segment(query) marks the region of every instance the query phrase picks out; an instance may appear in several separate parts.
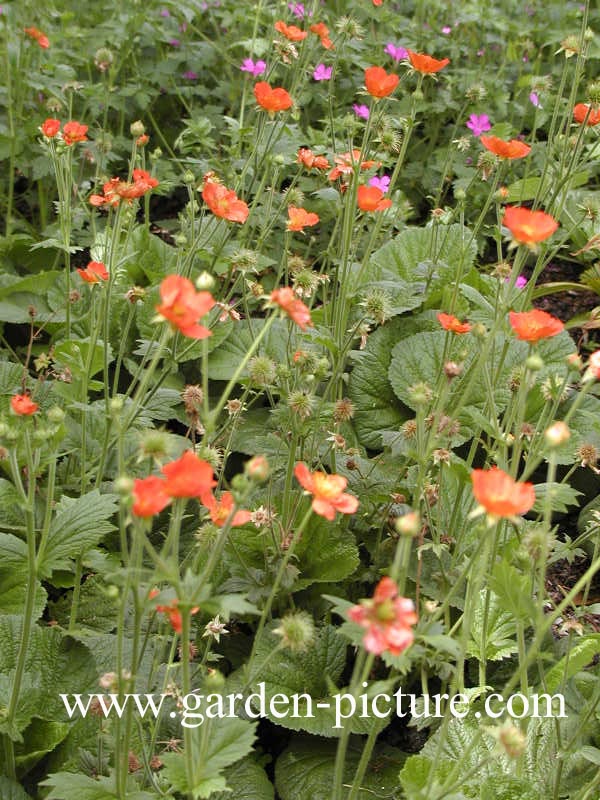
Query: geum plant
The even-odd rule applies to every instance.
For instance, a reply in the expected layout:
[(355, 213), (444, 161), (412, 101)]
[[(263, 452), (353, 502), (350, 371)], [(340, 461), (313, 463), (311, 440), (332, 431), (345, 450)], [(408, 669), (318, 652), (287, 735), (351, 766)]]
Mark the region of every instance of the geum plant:
[[(593, 578), (600, 566), (597, 518), (578, 541), (558, 534), (557, 515), (580, 502), (572, 479), (579, 464), (597, 467), (600, 351), (579, 354), (561, 319), (531, 305), (546, 267), (577, 239), (594, 235), (577, 189), (594, 153), (597, 98), (577, 104), (590, 39), (584, 10), (580, 34), (562, 43), (561, 80), (552, 111), (520, 129), (482, 113), (480, 90), (455, 99), (457, 60), (426, 55), (422, 28), (422, 7), (406, 30), (411, 49), (390, 43), (376, 52), (358, 20), (401, 30), (392, 2), (353, 3), (354, 17), (338, 17), (318, 3), (258, 3), (252, 20), (213, 4), (209, 23), (192, 4), (163, 10), (180, 15), (179, 34), (219, 40), (234, 29), (242, 74), (233, 73), (223, 146), (217, 149), (187, 87), (169, 83), (188, 118), (174, 146), (169, 115), (132, 124), (126, 163), (89, 169), (89, 135), (106, 142), (112, 120), (124, 141), (126, 109), (113, 105), (112, 55), (102, 54), (103, 124), (70, 89), (52, 88), (56, 112), (38, 117), (37, 154), (55, 175), (55, 221), (39, 236), (38, 249), (54, 255), (53, 270), (30, 260), (7, 276), (2, 358), (0, 629), (0, 721), (2, 796), (128, 800), (204, 798), (363, 800), (373, 796), (426, 800), (492, 797), (592, 799), (598, 792), (598, 638), (587, 611)], [(547, 568), (592, 543), (592, 556), (560, 600), (547, 600)], [(153, 235), (152, 203), (177, 185), (185, 198), (173, 235)], [(451, 99), (450, 126), (468, 125), (475, 165), (454, 133), (436, 149), (443, 125), (430, 116)], [(415, 173), (435, 206), (421, 204), (420, 225), (406, 225)], [(536, 717), (531, 710), (538, 695), (564, 695), (566, 713)], [(487, 717), (489, 695), (517, 693), (509, 712)], [(7, 236), (11, 235), (17, 150), (11, 144)], [(296, 694), (299, 714), (282, 716), (273, 701)], [(23, 35), (45, 52), (52, 38), (27, 25)], [(128, 699), (135, 693), (167, 699), (145, 711)], [(7, 27), (6, 58), (13, 77), (16, 29)], [(25, 102), (21, 93), (9, 119), (12, 136)], [(255, 699), (222, 714), (230, 695)], [(407, 707), (395, 705), (399, 689), (414, 696)], [(170, 155), (146, 151), (155, 137)], [(25, 344), (8, 325), (26, 326)]]

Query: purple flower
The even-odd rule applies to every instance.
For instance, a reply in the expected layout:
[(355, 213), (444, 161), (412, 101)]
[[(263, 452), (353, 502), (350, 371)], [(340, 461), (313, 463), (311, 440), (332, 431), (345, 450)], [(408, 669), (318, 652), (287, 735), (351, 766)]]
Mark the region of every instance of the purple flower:
[(449, 26), (444, 26), (441, 30), (441, 31), (444, 35), (448, 35), (452, 32), (452, 28)]
[(198, 78), (198, 74), (195, 72), (190, 70), (185, 72), (184, 72), (182, 76), (184, 79), (191, 80), (195, 80)]
[[(516, 289), (520, 289), (524, 288), (527, 284), (527, 278), (523, 275), (519, 275), (516, 280), (514, 285)], [(510, 277), (505, 278), (505, 283), (510, 283)]]
[(315, 81), (321, 81), (330, 79), (332, 75), (332, 67), (328, 67), (321, 63), (315, 69), (313, 73), (313, 77)]
[(390, 184), (390, 178), (387, 174), (382, 176), (374, 176), (368, 181), (368, 185), (378, 188), (384, 193), (388, 191)]
[(357, 116), (363, 119), (368, 119), (370, 114), (369, 109), (366, 105), (353, 104), (352, 108)]
[(388, 43), (385, 48), (384, 52), (392, 57), (393, 60), (397, 62), (408, 58), (408, 51), (403, 47), (394, 45), (393, 43)]
[[(297, 2), (288, 2), (288, 8), (298, 19), (302, 20), (307, 12), (303, 3)], [(308, 16), (312, 16), (312, 12), (308, 12)]]
[(174, 38), (169, 40), (168, 44), (173, 47), (179, 47), (181, 43), (180, 44), (180, 40)]
[(491, 129), (491, 125), (488, 116), (484, 114), (479, 115), (475, 114), (471, 114), (467, 123), (466, 126), (472, 131), (473, 135), (477, 137)]
[(164, 18), (166, 18), (170, 17), (170, 13), (168, 9), (162, 9), (160, 12), (160, 16)]
[(266, 64), (263, 60), (259, 60), (255, 63), (252, 58), (246, 58), (240, 67), (240, 70), (251, 74), (256, 77), (264, 73), (266, 68)]
[(532, 104), (533, 105), (537, 108), (541, 108), (539, 97), (537, 93), (532, 91), (529, 95), (529, 99)]

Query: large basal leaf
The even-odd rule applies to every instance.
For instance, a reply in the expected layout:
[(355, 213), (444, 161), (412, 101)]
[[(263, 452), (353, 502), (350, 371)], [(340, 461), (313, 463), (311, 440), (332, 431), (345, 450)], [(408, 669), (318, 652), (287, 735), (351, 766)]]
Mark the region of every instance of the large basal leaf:
[[(336, 742), (306, 736), (294, 736), (286, 749), (278, 758), (275, 769), (276, 788), (281, 800), (330, 800), (331, 796), (336, 749)], [(356, 800), (369, 800), (399, 797), (399, 772), (406, 758), (402, 751), (379, 743), (366, 771)], [(350, 785), (362, 751), (361, 742), (351, 741), (346, 758), (344, 777), (344, 786)]]
[(267, 776), (264, 769), (250, 757), (241, 760), (227, 769), (226, 777), (227, 791), (210, 794), (209, 800), (244, 800), (274, 800), (274, 788)]
[(395, 319), (375, 331), (368, 339), (366, 349), (354, 354), (354, 364), (349, 381), (349, 396), (355, 407), (353, 423), (361, 444), (372, 449), (382, 449), (382, 432), (386, 430), (397, 431), (401, 425), (412, 413), (399, 402), (389, 382), (388, 375), (392, 349), (401, 337), (404, 320)]
[[(236, 324), (234, 335), (230, 336), (213, 351), (209, 358), (209, 375), (212, 380), (230, 380), (233, 376), (265, 324), (265, 320), (248, 318)], [(268, 356), (277, 364), (288, 362), (288, 352), (292, 353), (297, 349), (296, 343), (298, 336), (296, 330), (289, 327), (289, 323), (285, 320), (276, 320), (272, 325), (271, 329), (258, 347), (258, 352), (254, 355)], [(247, 365), (240, 376), (240, 381), (248, 376)]]
[[(59, 772), (49, 776), (41, 785), (51, 788), (51, 792), (46, 796), (48, 800), (93, 800), (117, 800), (122, 796), (116, 788), (115, 778), (101, 776), (94, 778), (84, 775), (66, 772)], [(127, 794), (127, 800), (156, 800), (157, 796), (154, 792), (149, 792), (137, 790), (130, 784)], [(173, 800), (170, 796), (166, 795), (163, 800)]]
[(341, 530), (322, 518), (313, 515), (296, 548), (298, 559), (297, 565), (300, 571), (299, 579), (294, 589), (304, 588), (314, 582), (334, 582), (343, 580), (352, 574), (359, 565), (359, 555), (353, 534), (346, 530)]
[[(208, 798), (216, 791), (226, 790), (226, 777), (223, 773), (225, 769), (246, 756), (251, 751), (255, 736), (256, 724), (236, 717), (223, 717), (212, 719), (206, 719), (201, 726), (192, 729), (192, 745), (195, 753), (202, 752), (204, 757), (200, 759), (196, 758), (193, 786), (190, 786), (186, 772), (184, 756), (179, 753), (167, 753), (160, 757), (165, 766), (161, 774), (169, 782), (171, 791), (178, 791), (185, 795), (189, 793), (196, 799)], [(206, 750), (201, 750), (202, 742), (206, 742)], [(209, 726), (208, 732), (204, 729)]]
[(47, 545), (41, 567), (42, 574), (48, 575), (55, 569), (69, 568), (69, 560), (97, 545), (102, 537), (114, 529), (114, 525), (109, 521), (117, 509), (117, 497), (111, 494), (102, 494), (95, 489), (80, 497), (74, 498), (63, 496), (57, 506), (50, 528)]

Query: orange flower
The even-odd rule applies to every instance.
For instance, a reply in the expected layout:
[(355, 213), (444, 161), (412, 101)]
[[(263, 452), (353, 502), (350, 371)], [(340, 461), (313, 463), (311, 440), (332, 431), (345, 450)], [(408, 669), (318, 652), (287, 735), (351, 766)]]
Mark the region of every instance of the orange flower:
[[(218, 501), (211, 493), (203, 499), (203, 503), (209, 511), (211, 519), (217, 527), (223, 527), (234, 508), (234, 498), (230, 492), (224, 492)], [(232, 528), (246, 524), (250, 520), (252, 516), (251, 512), (244, 510), (240, 510), (235, 513), (231, 522)]]
[(357, 195), (357, 203), (360, 210), (366, 212), (382, 211), (392, 206), (392, 200), (384, 197), (384, 193), (380, 188), (373, 186), (359, 185)]
[(162, 281), (160, 288), (161, 304), (156, 307), (157, 312), (166, 319), (185, 336), (195, 339), (204, 339), (211, 335), (211, 331), (197, 322), (202, 317), (216, 304), (210, 293), (205, 291), (197, 292), (194, 286), (190, 280), (178, 275), (170, 275)]
[(316, 213), (308, 212), (303, 208), (298, 208), (292, 205), (288, 206), (288, 215), (289, 219), (287, 225), (287, 229), (291, 231), (302, 231), (304, 227), (317, 225), (319, 221), (319, 217)]
[(439, 311), (437, 318), (441, 325), (445, 330), (460, 334), (468, 333), (471, 329), (471, 325), (467, 322), (462, 322), (456, 317)]
[(577, 123), (582, 124), (587, 117), (586, 126), (594, 126), (600, 123), (600, 108), (591, 108), (589, 104), (580, 103), (575, 105), (573, 111), (573, 117)]
[(443, 69), (451, 61), (447, 58), (437, 60), (429, 55), (417, 53), (410, 50), (408, 50), (409, 59), (413, 68), (423, 74), (431, 74), (436, 73)]
[[(359, 163), (361, 154), (360, 149), (355, 149), (350, 152), (343, 153), (339, 156), (335, 156), (334, 159), (336, 165), (330, 172), (328, 176), (328, 180), (334, 180), (343, 175), (351, 175), (354, 171), (355, 166)], [(369, 169), (375, 166), (379, 167), (381, 162), (370, 160), (360, 162), (360, 169), (363, 170)]]
[(374, 6), (378, 7), (382, 5), (383, 1), (384, 0), (372, 0)]
[(320, 39), (321, 45), (326, 49), (332, 49), (335, 47), (329, 37), (329, 30), (325, 23), (321, 22), (319, 23), (315, 23), (310, 26), (310, 31), (316, 34)]
[(312, 508), (315, 513), (333, 522), (337, 511), (344, 514), (352, 514), (357, 510), (359, 503), (358, 499), (354, 496), (343, 492), (347, 485), (347, 478), (336, 474), (329, 475), (319, 471), (311, 473), (305, 464), (301, 462), (295, 465), (294, 472), (295, 476), (303, 488), (308, 492), (313, 495)]
[(77, 271), (83, 280), (88, 283), (97, 283), (108, 280), (109, 274), (103, 262), (90, 261), (85, 269), (77, 268)]
[(24, 29), (25, 34), (37, 42), (39, 46), (43, 49), (48, 49), (50, 45), (49, 39), (40, 30), (35, 27), (28, 27)]
[(164, 488), (166, 484), (164, 479), (154, 475), (143, 479), (136, 479), (134, 482), (133, 493), (132, 491), (134, 502), (132, 508), (132, 513), (136, 516), (144, 518), (148, 518), (159, 513), (171, 502), (171, 498)]
[(27, 416), (35, 414), (39, 408), (38, 404), (31, 400), (30, 396), (26, 394), (18, 394), (11, 397), (10, 404), (13, 412), (20, 416)]
[(207, 205), (215, 216), (242, 224), (246, 221), (249, 213), (249, 209), (246, 203), (238, 198), (235, 192), (226, 188), (221, 184), (213, 180), (207, 180), (204, 185), (202, 196)]
[(480, 141), (485, 148), (499, 157), (512, 160), (522, 158), (529, 154), (531, 147), (525, 143), (517, 139), (506, 141), (494, 136), (481, 136)]
[(515, 312), (511, 311), (509, 314), (509, 322), (518, 339), (530, 342), (536, 342), (542, 339), (551, 337), (560, 333), (565, 329), (562, 321), (544, 311), (538, 309), (534, 309), (528, 312)]
[(323, 156), (317, 156), (308, 148), (300, 148), (298, 152), (297, 162), (303, 164), (308, 169), (328, 169), (330, 165), (327, 159)]
[[(181, 612), (178, 607), (179, 602), (178, 599), (174, 599), (170, 605), (157, 605), (156, 610), (157, 612), (166, 614), (170, 624), (176, 634), (182, 634), (182, 617)], [(196, 615), (200, 609), (197, 606), (190, 609), (190, 615)], [(151, 598), (159, 594), (158, 590), (153, 590), (149, 593)]]
[(382, 67), (374, 66), (365, 69), (365, 85), (368, 93), (375, 98), (382, 98), (391, 94), (395, 89), (399, 82), (399, 76), (393, 73), (388, 74)]
[(521, 244), (531, 245), (546, 240), (558, 229), (558, 222), (550, 215), (542, 211), (533, 211), (524, 207), (506, 206), (502, 224), (509, 229), (515, 241)]
[(118, 206), (121, 200), (126, 199), (130, 205), (133, 199), (141, 197), (154, 188), (159, 185), (159, 181), (143, 169), (134, 169), (132, 174), (133, 182), (129, 183), (116, 177), (107, 182), (103, 186), (103, 195), (92, 194), (89, 199), (90, 204), (99, 207), (105, 205), (109, 205), (113, 207)]
[(65, 144), (69, 146), (78, 142), (83, 142), (88, 140), (86, 134), (88, 130), (88, 126), (75, 121), (68, 121), (63, 128), (63, 139)]
[(270, 297), (271, 301), (275, 303), (303, 330), (313, 325), (308, 307), (302, 301), (296, 297), (292, 288), (288, 287), (273, 290)]
[(217, 484), (214, 478), (212, 466), (208, 462), (201, 460), (192, 450), (186, 450), (180, 458), (162, 466), (162, 472), (166, 479), (164, 489), (167, 495), (173, 498), (199, 498), (205, 506), (212, 490)]
[(413, 643), (414, 635), (410, 626), (416, 624), (417, 616), (412, 600), (399, 596), (397, 584), (387, 575), (379, 581), (372, 599), (363, 600), (348, 610), (348, 619), (367, 629), (362, 642), (368, 652), (378, 655), (388, 651), (393, 655), (398, 655)]
[(54, 138), (58, 134), (61, 125), (60, 120), (51, 118), (47, 118), (43, 123), (40, 128), (42, 134), (48, 138)]
[(303, 40), (308, 36), (308, 32), (302, 30), (294, 25), (288, 25), (282, 20), (280, 20), (275, 23), (275, 29), (290, 41), (298, 42)]
[(287, 91), (282, 88), (273, 88), (265, 81), (256, 83), (254, 87), (254, 92), (257, 103), (264, 109), (271, 113), (273, 113), (289, 109), (293, 104), (292, 99)]
[(478, 469), (472, 471), (471, 475), (474, 497), (492, 520), (500, 518), (511, 518), (515, 516), (524, 514), (532, 508), (535, 502), (535, 492), (533, 484), (526, 482), (518, 482), (497, 467), (488, 470)]

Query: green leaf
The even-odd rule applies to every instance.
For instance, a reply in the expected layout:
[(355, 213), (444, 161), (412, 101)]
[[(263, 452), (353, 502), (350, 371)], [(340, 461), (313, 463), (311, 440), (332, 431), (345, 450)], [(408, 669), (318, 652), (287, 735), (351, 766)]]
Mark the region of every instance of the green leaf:
[[(276, 762), (275, 771), (276, 788), (281, 800), (330, 800), (336, 750), (336, 742), (305, 736), (295, 736)], [(383, 744), (378, 744), (369, 765), (357, 796), (357, 800), (369, 800), (398, 797), (399, 787), (398, 773), (406, 757), (401, 751)], [(351, 784), (362, 750), (361, 742), (351, 740), (346, 759), (344, 774), (344, 785)]]
[(48, 575), (55, 569), (69, 568), (71, 559), (97, 545), (104, 535), (114, 530), (114, 526), (109, 520), (117, 510), (117, 495), (103, 494), (95, 489), (75, 499), (63, 496), (56, 507), (56, 511), (50, 527), (47, 546), (41, 566), (44, 575)]
[(531, 582), (529, 576), (523, 574), (515, 567), (504, 560), (496, 564), (488, 581), (489, 588), (496, 594), (502, 607), (513, 616), (515, 620), (527, 621), (535, 618), (536, 609), (531, 593)]
[[(89, 338), (74, 340), (59, 343), (54, 349), (53, 356), (57, 365), (67, 367), (71, 372), (72, 376), (81, 380), (85, 375), (91, 346), (91, 342)], [(89, 377), (93, 377), (103, 369), (105, 348), (103, 341), (96, 341), (91, 359), (89, 373)], [(110, 344), (108, 344), (108, 363), (112, 362), (114, 358)]]
[(211, 794), (209, 800), (274, 800), (274, 789), (263, 768), (248, 756), (228, 768), (226, 776), (227, 791), (219, 792)]
[(382, 449), (382, 433), (387, 430), (397, 431), (403, 422), (411, 415), (409, 410), (399, 402), (389, 382), (388, 375), (392, 348), (401, 337), (403, 320), (392, 320), (369, 336), (366, 348), (355, 355), (354, 365), (349, 381), (349, 396), (355, 407), (353, 423), (361, 444), (372, 449)]
[(20, 785), (6, 777), (0, 776), (0, 797), (4, 800), (31, 800), (31, 796), (25, 792), (25, 791)]
[(437, 795), (454, 767), (452, 762), (445, 760), (432, 760), (421, 755), (413, 755), (407, 759), (400, 773), (399, 778), (404, 794), (405, 800), (425, 800), (425, 791), (431, 791), (430, 797)]
[[(226, 778), (222, 774), (223, 770), (243, 758), (251, 751), (255, 736), (255, 724), (239, 718), (231, 717), (222, 717), (213, 719), (206, 719), (201, 727), (192, 728), (192, 745), (195, 755), (194, 786), (189, 786), (184, 757), (179, 753), (167, 753), (160, 757), (165, 766), (160, 774), (169, 782), (171, 790), (191, 794), (195, 799), (208, 798), (213, 792), (226, 790)], [(204, 730), (207, 725), (209, 730)]]
[(552, 512), (568, 513), (570, 507), (579, 505), (577, 499), (582, 493), (569, 485), (555, 482), (547, 483), (534, 484), (536, 500), (532, 510), (538, 513), (542, 513), (546, 505), (548, 495), (550, 495), (550, 507)]
[[(479, 594), (478, 600), (473, 611), (470, 633), (470, 637), (467, 648), (467, 653), (482, 662), (500, 660), (508, 657), (519, 650), (516, 643), (516, 627), (514, 619), (510, 613), (502, 607), (497, 595), (486, 590), (482, 590)], [(486, 617), (486, 604), (487, 606), (487, 621), (484, 640), (484, 621)]]
[[(41, 785), (51, 787), (52, 791), (46, 796), (47, 800), (71, 800), (75, 797), (79, 800), (116, 800), (122, 795), (116, 788), (114, 778), (101, 776), (95, 779), (84, 775), (65, 772), (59, 772), (49, 776)], [(127, 800), (156, 800), (156, 794), (132, 789), (127, 791)]]
[(591, 663), (600, 650), (600, 634), (592, 634), (577, 640), (571, 647), (568, 654), (552, 667), (545, 675), (544, 685), (547, 692), (554, 692), (571, 678)]
[(296, 551), (300, 573), (298, 581), (294, 586), (294, 590), (304, 588), (315, 582), (334, 582), (341, 581), (348, 577), (355, 571), (359, 564), (359, 554), (353, 534), (347, 530), (342, 530), (338, 527), (332, 528), (331, 523), (313, 514), (304, 533), (297, 546)]
[[(265, 324), (265, 319), (253, 319), (249, 317), (235, 325), (235, 335), (230, 336), (215, 349), (209, 356), (209, 374), (212, 380), (230, 380), (233, 376)], [(287, 320), (276, 320), (255, 354), (270, 357), (276, 364), (287, 363), (289, 354), (297, 349), (295, 345), (298, 337), (297, 331), (289, 326)], [(247, 365), (240, 377), (240, 382), (249, 375)]]
[(69, 724), (46, 720), (34, 719), (23, 735), (24, 742), (15, 746), (16, 763), (21, 774), (25, 774), (47, 754), (53, 751), (66, 737), (71, 727)]

